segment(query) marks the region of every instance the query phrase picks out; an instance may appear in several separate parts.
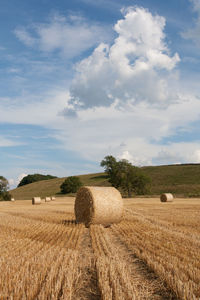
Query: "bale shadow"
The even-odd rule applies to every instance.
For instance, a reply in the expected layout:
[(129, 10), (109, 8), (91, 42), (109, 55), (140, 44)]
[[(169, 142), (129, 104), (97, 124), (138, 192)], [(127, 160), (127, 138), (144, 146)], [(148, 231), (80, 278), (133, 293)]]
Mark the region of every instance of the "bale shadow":
[[(67, 220), (63, 220), (62, 219), (61, 224), (66, 225), (75, 225), (75, 226), (80, 224), (84, 224), (86, 228), (90, 228), (90, 225), (92, 224), (87, 224), (83, 222), (77, 222), (76, 220), (68, 219)], [(98, 224), (96, 225), (101, 225), (105, 228), (110, 228), (112, 224), (108, 224), (104, 225), (102, 224)]]
[(76, 225), (81, 224), (75, 220), (71, 220), (69, 219), (67, 220), (63, 220), (62, 219), (61, 224), (66, 225)]

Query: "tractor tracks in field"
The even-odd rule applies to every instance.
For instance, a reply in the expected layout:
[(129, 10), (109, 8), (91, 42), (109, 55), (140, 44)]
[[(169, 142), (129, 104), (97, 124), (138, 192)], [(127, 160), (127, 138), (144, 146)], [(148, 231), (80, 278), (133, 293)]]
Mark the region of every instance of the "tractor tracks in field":
[(89, 229), (85, 227), (83, 234), (79, 250), (79, 257), (77, 262), (80, 275), (75, 292), (73, 293), (72, 300), (156, 300), (178, 300), (174, 293), (170, 290), (162, 279), (148, 266), (146, 262), (137, 256), (133, 249), (130, 249), (118, 232), (115, 225), (105, 229), (102, 225), (92, 225)]
[(85, 228), (80, 249), (79, 252), (79, 258), (80, 278), (78, 284), (79, 286), (76, 291), (73, 295), (72, 300), (100, 300), (101, 298), (101, 294), (98, 286), (98, 282), (97, 275), (95, 259), (93, 250), (92, 249), (90, 233), (88, 228)]
[(151, 268), (130, 249), (128, 247), (120, 237), (120, 234), (112, 229), (112, 227), (106, 228), (100, 225), (91, 225), (90, 232), (92, 247), (96, 260), (98, 284), (101, 294), (101, 299), (106, 300), (157, 300), (177, 300), (175, 295), (155, 273)]
[(146, 262), (139, 258), (126, 244), (121, 238), (119, 234), (111, 228), (109, 234), (110, 234), (110, 238), (113, 244), (118, 250), (118, 252), (126, 264), (130, 267), (131, 273), (130, 281), (131, 279), (134, 285), (137, 281), (136, 287), (142, 296), (141, 299), (162, 300), (178, 300), (174, 292), (169, 289), (166, 284), (146, 263)]

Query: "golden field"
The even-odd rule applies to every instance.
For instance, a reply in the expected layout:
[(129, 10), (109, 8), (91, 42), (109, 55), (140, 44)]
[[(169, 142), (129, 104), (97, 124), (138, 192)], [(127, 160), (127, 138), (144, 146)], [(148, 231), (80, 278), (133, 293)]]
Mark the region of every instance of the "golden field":
[(75, 198), (65, 198), (61, 197), (52, 202), (32, 206), (31, 201), (0, 202), (0, 299), (42, 299), (46, 300), (57, 299), (75, 300), (80, 299), (127, 300), (154, 299), (186, 299), (191, 300), (200, 299), (200, 199), (177, 199), (172, 203), (161, 203), (158, 198), (146, 198), (124, 199), (125, 208), (123, 221), (108, 228), (104, 228), (100, 225), (93, 225), (88, 229), (82, 224), (75, 224), (73, 208)]

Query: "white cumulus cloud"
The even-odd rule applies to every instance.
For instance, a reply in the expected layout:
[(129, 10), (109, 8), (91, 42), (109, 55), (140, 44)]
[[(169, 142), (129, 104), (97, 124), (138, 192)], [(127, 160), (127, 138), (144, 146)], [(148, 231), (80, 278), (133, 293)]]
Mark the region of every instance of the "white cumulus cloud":
[(126, 150), (121, 153), (121, 154), (116, 157), (119, 159), (125, 159), (132, 163), (133, 165), (140, 166), (145, 166), (153, 164), (151, 160), (146, 160), (148, 159), (142, 156), (144, 155), (136, 156), (139, 154), (135, 155), (134, 153), (132, 154), (127, 150)]
[(172, 71), (176, 66), (180, 59), (176, 52), (172, 57), (165, 41), (165, 36), (164, 32), (165, 22), (164, 18), (156, 15), (152, 15), (149, 11), (143, 8), (134, 7), (123, 11), (125, 17), (118, 21), (114, 27), (114, 29), (118, 36), (112, 45), (102, 43), (94, 50), (93, 54), (76, 65), (76, 75), (71, 86), (71, 101), (74, 105), (75, 109), (88, 108), (102, 106), (109, 106), (115, 102), (117, 106), (121, 106), (125, 103), (131, 103), (146, 102), (158, 106), (165, 106), (176, 100), (176, 94), (170, 88), (170, 84)]

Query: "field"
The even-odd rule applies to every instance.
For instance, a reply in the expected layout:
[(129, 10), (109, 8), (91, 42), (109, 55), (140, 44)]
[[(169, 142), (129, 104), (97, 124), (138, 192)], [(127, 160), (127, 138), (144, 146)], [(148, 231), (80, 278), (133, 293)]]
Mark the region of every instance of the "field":
[(56, 201), (35, 206), (31, 205), (31, 201), (0, 202), (0, 299), (44, 299), (64, 299), (68, 300), (87, 299), (119, 300), (162, 299), (185, 299), (189, 300), (200, 299), (200, 199), (177, 199), (172, 203), (161, 203), (158, 198), (146, 198), (124, 199), (125, 211), (123, 221), (108, 228), (104, 228), (100, 225), (93, 225), (89, 229), (80, 224), (75, 223), (73, 210), (74, 198), (57, 198)]

